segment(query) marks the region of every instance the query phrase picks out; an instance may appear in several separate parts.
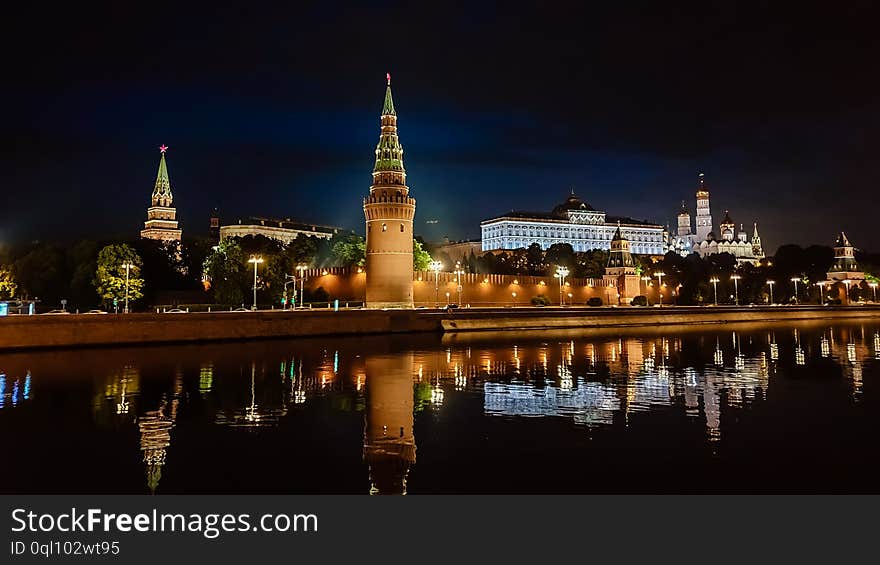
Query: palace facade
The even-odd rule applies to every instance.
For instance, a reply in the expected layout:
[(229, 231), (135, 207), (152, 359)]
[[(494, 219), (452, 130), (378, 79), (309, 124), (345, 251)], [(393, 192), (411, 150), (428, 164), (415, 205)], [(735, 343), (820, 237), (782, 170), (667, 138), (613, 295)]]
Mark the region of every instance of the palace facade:
[(285, 246), (300, 236), (312, 236), (322, 239), (331, 239), (335, 234), (346, 231), (338, 227), (328, 226), (298, 222), (290, 219), (277, 219), (257, 217), (237, 219), (237, 222), (219, 227), (219, 236), (221, 240), (234, 237), (256, 236), (260, 235), (281, 242)]
[(632, 254), (663, 255), (665, 251), (664, 229), (659, 225), (626, 217), (609, 216), (603, 211), (597, 210), (576, 196), (573, 191), (568, 198), (548, 213), (512, 211), (501, 216), (481, 222), (482, 251), (509, 250), (528, 247), (533, 244), (538, 244), (545, 250), (555, 243), (569, 243), (577, 253), (597, 249), (610, 250), (613, 237), (619, 226), (621, 233), (628, 241)]

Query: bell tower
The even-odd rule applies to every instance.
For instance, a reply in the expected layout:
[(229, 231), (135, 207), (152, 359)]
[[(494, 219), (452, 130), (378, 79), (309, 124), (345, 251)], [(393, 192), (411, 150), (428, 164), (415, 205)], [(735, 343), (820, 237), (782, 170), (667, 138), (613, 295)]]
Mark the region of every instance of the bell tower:
[(381, 125), (380, 138), (375, 151), (376, 156), (370, 193), (364, 200), (363, 206), (366, 222), (366, 307), (371, 308), (413, 308), (413, 223), (416, 201), (410, 197), (403, 162), (403, 150), (397, 134), (397, 117), (392, 98), (389, 73), (380, 121)]
[(712, 232), (712, 219), (709, 200), (709, 192), (704, 180), (704, 173), (699, 173), (699, 186), (696, 192), (696, 202), (697, 206), (696, 223), (696, 239), (697, 243), (707, 240), (709, 233)]

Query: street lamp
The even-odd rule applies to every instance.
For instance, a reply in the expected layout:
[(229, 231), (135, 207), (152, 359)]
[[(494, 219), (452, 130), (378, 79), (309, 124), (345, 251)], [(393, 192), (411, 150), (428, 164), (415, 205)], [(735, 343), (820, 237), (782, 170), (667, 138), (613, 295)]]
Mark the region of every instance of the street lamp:
[(512, 292), (513, 305), (516, 306), (516, 302), (517, 292), (513, 291), (515, 292)]
[(125, 280), (125, 298), (124, 313), (129, 313), (129, 289), (130, 269), (135, 266), (129, 261), (124, 262), (121, 267), (125, 268), (126, 273)]
[(825, 303), (824, 296), (824, 287), (826, 283), (827, 282), (821, 281), (816, 283), (816, 284), (820, 289), (820, 303), (823, 304)]
[(456, 261), (456, 268), (455, 272), (456, 276), (458, 297), (458, 304), (461, 308), (462, 298), (462, 292), (463, 288), (461, 284), (461, 274), (463, 274), (463, 270), (461, 269), (461, 265), (460, 261)]
[(248, 263), (254, 263), (254, 273), (253, 296), (253, 305), (252, 310), (257, 311), (257, 270), (258, 264), (263, 263), (263, 258), (258, 256), (252, 255), (248, 261)]
[(738, 281), (742, 278), (739, 274), (735, 274), (731, 276), (731, 280), (733, 280), (735, 284), (735, 305), (739, 306), (738, 289)]
[(560, 305), (563, 306), (565, 305), (563, 290), (564, 288), (564, 281), (565, 277), (569, 274), (569, 269), (563, 266), (559, 266), (556, 271), (556, 275), (559, 279), (560, 283)]
[(868, 284), (872, 289), (873, 291), (874, 301), (876, 304), (877, 300), (877, 291), (878, 283), (874, 282), (872, 282)]
[(659, 302), (659, 306), (662, 307), (662, 302), (663, 298), (662, 293), (662, 277), (665, 276), (665, 272), (659, 271), (654, 274), (658, 279), (658, 286)]
[(714, 293), (714, 305), (716, 306), (718, 305), (717, 300), (717, 285), (720, 281), (718, 277), (713, 276), (710, 280), (710, 281), (713, 285)]
[(769, 285), (770, 295), (770, 304), (774, 304), (773, 297), (773, 286), (776, 282), (773, 280), (767, 280), (767, 284)]
[(795, 303), (797, 304), (799, 303), (798, 290), (798, 284), (801, 280), (801, 278), (799, 277), (792, 277), (790, 280), (794, 283), (795, 291)]
[(286, 309), (287, 305), (288, 290), (287, 289), (289, 284), (294, 283), (294, 302), (296, 297), (296, 275), (285, 274), (284, 293), (284, 309)]
[(304, 307), (303, 299), (304, 289), (304, 283), (305, 279), (304, 276), (304, 272), (309, 267), (301, 264), (296, 267), (300, 274), (300, 299), (299, 306), (300, 308)]
[[(651, 277), (646, 275), (647, 276), (642, 276), (641, 279), (645, 284), (645, 292), (646, 300), (648, 300), (648, 293), (649, 293), (648, 288), (648, 284), (651, 280)], [(650, 305), (649, 301), (648, 301), (648, 305)]]
[(430, 268), (435, 274), (435, 308), (439, 308), (439, 273), (442, 267), (442, 262), (435, 260), (430, 262)]
[(846, 288), (846, 304), (849, 305), (850, 303), (850, 284), (853, 282), (849, 279), (846, 279), (842, 282), (845, 284)]

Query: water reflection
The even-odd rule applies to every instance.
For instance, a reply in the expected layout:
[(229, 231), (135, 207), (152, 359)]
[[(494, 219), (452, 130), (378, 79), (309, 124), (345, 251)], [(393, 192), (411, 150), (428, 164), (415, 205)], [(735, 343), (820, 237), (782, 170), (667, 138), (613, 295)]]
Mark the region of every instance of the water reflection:
[[(416, 468), (416, 427), (435, 430), (467, 421), (449, 441), (459, 444), (488, 426), (502, 434), (524, 423), (539, 439), (548, 422), (564, 422), (590, 436), (606, 429), (622, 442), (646, 417), (658, 419), (674, 416), (684, 427), (669, 433), (700, 432), (702, 444), (713, 454), (723, 453), (723, 439), (741, 415), (785, 398), (787, 382), (818, 383), (841, 378), (852, 406), (864, 401), (869, 371), (876, 371), (880, 357), (880, 330), (875, 325), (803, 326), (770, 328), (742, 327), (732, 331), (679, 330), (619, 330), (607, 333), (558, 331), (527, 334), (478, 334), (415, 338), (398, 345), (384, 338), (322, 342), (276, 342), (235, 347), (210, 346), (181, 349), (178, 356), (163, 356), (141, 349), (61, 354), (28, 353), (0, 357), (0, 433), (14, 429), (15, 422), (2, 416), (34, 409), (33, 388), (44, 402), (61, 402), (69, 380), (93, 383), (89, 397), (98, 433), (79, 423), (82, 433), (102, 441), (111, 436), (139, 453), (149, 492), (160, 492), (163, 475), (184, 473), (173, 483), (184, 489), (193, 479), (187, 473), (203, 464), (192, 452), (195, 443), (209, 437), (215, 444), (278, 442), (288, 451), (335, 449), (341, 438), (350, 437), (349, 414), (360, 420), (361, 472), (372, 494), (406, 494), (411, 471)], [(438, 449), (436, 438), (429, 434), (427, 452)], [(189, 432), (181, 440), (176, 430), (185, 423)], [(76, 355), (84, 355), (89, 363), (71, 364)], [(123, 447), (118, 447), (123, 461), (133, 455)], [(286, 445), (285, 437), (295, 436), (299, 444)], [(308, 458), (310, 465), (323, 465), (321, 458)], [(300, 485), (297, 492), (309, 492), (309, 485)], [(169, 460), (180, 461), (169, 471)]]

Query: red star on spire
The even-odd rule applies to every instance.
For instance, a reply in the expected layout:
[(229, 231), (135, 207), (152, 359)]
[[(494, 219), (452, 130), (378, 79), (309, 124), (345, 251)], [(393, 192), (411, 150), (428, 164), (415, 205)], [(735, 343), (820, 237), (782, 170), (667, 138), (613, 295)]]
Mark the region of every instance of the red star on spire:
[(161, 153), (163, 154), (167, 151), (168, 147), (164, 144), (159, 148)]
[(390, 73), (386, 73), (387, 84), (390, 86), (390, 84), (391, 78)]

